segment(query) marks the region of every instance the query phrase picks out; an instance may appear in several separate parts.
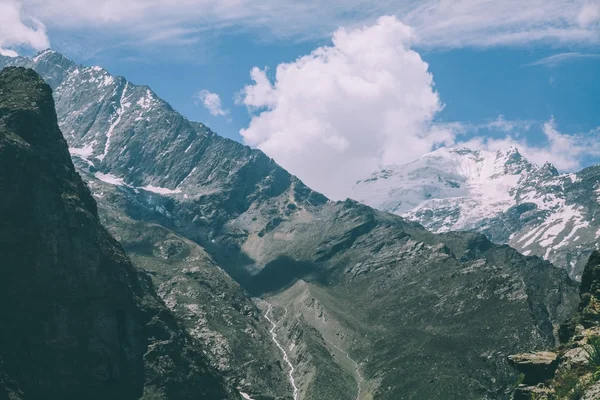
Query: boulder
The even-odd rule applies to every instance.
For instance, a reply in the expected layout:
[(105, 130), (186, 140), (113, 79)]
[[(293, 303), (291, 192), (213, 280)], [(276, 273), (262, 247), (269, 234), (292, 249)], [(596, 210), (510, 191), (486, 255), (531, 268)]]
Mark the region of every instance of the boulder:
[(527, 353), (517, 354), (508, 357), (509, 363), (520, 372), (524, 374), (523, 384), (532, 385), (543, 382), (553, 377), (555, 371), (558, 364), (558, 355), (553, 352), (543, 351), (545, 352)]

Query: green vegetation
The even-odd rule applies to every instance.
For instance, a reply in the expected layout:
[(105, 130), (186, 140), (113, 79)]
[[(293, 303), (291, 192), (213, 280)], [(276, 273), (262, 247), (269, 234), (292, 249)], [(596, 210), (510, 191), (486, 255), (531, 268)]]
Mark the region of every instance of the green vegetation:
[(145, 387), (142, 396), (139, 400), (165, 400), (165, 398), (164, 394), (160, 389), (156, 389), (151, 387)]
[[(587, 344), (583, 347), (586, 353), (589, 364), (589, 368), (584, 371), (569, 369), (558, 374), (554, 379), (554, 393), (551, 399), (556, 400), (577, 400), (581, 399), (586, 389), (596, 382), (600, 380), (600, 336), (591, 336), (588, 340)], [(587, 372), (592, 372), (591, 380), (584, 378)]]
[(590, 367), (593, 368), (594, 377), (594, 381), (597, 381), (600, 377), (600, 336), (593, 336), (588, 339), (588, 344), (584, 348), (587, 353), (587, 357), (589, 362)]
[(568, 370), (558, 374), (555, 378), (555, 392), (551, 398), (557, 400), (567, 399), (570, 400), (579, 400), (583, 394), (585, 387), (581, 382), (581, 377), (572, 370)]

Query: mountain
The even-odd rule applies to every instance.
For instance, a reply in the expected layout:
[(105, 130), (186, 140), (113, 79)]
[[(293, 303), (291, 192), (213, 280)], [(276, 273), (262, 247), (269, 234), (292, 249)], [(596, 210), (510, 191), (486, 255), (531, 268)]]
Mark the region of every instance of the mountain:
[(573, 174), (559, 174), (554, 166), (548, 163), (540, 167), (528, 161), (515, 147), (495, 152), (470, 150), (465, 148), (442, 148), (427, 154), (408, 164), (386, 168), (357, 183), (353, 189), (353, 198), (379, 209), (398, 214), (415, 221), (435, 232), (445, 232), (455, 230), (473, 230), (483, 233), (496, 243), (505, 243), (527, 255), (538, 255), (567, 270), (573, 279), (580, 279), (585, 263), (595, 247), (595, 240), (600, 229), (600, 223), (596, 219), (600, 171), (599, 167), (591, 167)]
[(148, 276), (133, 266), (120, 246), (100, 224), (95, 200), (76, 171), (57, 123), (51, 89), (34, 71), (22, 68), (6, 68), (0, 73), (0, 217), (2, 224), (0, 231), (1, 278), (0, 283), (0, 399), (124, 399), (153, 398), (171, 399), (214, 398), (237, 398), (237, 394), (208, 366), (205, 358), (156, 294)]
[[(128, 251), (130, 258), (150, 272), (168, 306), (184, 320), (189, 334), (205, 344), (206, 354), (211, 364), (242, 392), (249, 392), (268, 398), (286, 398), (290, 392), (279, 350), (270, 339), (269, 325), (240, 286), (224, 272), (199, 244), (194, 244), (177, 232), (188, 233), (188, 238), (210, 245), (219, 228), (256, 199), (280, 193), (284, 196), (306, 193), (305, 202), (325, 203), (326, 198), (313, 192), (263, 154), (218, 136), (201, 124), (188, 121), (146, 87), (138, 87), (119, 77), (113, 77), (99, 67), (78, 66), (57, 52), (45, 51), (32, 58), (0, 58), (0, 68), (4, 61), (34, 68), (53, 85), (59, 124), (71, 146), (69, 150), (82, 176), (94, 192), (103, 220)], [(176, 252), (171, 257), (160, 249), (173, 247)], [(173, 198), (164, 196), (172, 196), (186, 204), (182, 210)], [(140, 113), (147, 113), (145, 119), (140, 119)]]
[[(308, 188), (263, 153), (218, 136), (203, 125), (183, 118), (148, 88), (136, 86), (97, 67), (79, 67), (57, 52), (45, 51), (30, 59), (1, 59), (0, 63), (18, 63), (35, 68), (54, 85), (59, 124), (65, 132), (75, 164), (98, 202), (101, 218), (119, 239), (137, 265), (147, 269), (168, 307), (183, 321), (188, 333), (205, 344), (207, 358), (231, 384), (253, 398), (335, 399), (506, 398), (518, 374), (507, 364), (506, 355), (554, 346), (556, 327), (571, 316), (577, 305), (577, 285), (563, 271), (538, 258), (524, 256), (507, 246), (498, 246), (476, 233), (432, 234), (418, 224), (351, 201), (333, 202)], [(206, 345), (213, 341), (222, 351)]]

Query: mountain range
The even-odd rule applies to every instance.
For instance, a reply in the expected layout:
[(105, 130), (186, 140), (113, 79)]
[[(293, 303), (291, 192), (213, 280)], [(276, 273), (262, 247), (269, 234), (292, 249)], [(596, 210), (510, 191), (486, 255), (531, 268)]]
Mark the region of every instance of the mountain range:
[(540, 167), (529, 161), (514, 147), (494, 152), (461, 148), (442, 148), (424, 155), (417, 160), (406, 164), (385, 168), (353, 186), (352, 197), (375, 208), (394, 213), (419, 223), (433, 232), (464, 231), (479, 231), (496, 243), (508, 244), (525, 255), (537, 255), (568, 271), (573, 279), (580, 280), (583, 269), (595, 246), (600, 228), (600, 221), (596, 217), (599, 210), (598, 195), (600, 188), (600, 167), (592, 166), (576, 173), (560, 174), (552, 164), (547, 163)]
[[(30, 58), (0, 57), (0, 67), (19, 65), (34, 69), (52, 87), (57, 119), (48, 118), (43, 124), (59, 123), (77, 171), (89, 189), (88, 204), (97, 203), (99, 220), (121, 245), (139, 274), (148, 274), (165, 312), (171, 313), (201, 354), (221, 393), (236, 389), (245, 399), (501, 399), (509, 397), (518, 375), (506, 361), (509, 354), (554, 347), (558, 326), (572, 316), (579, 303), (577, 285), (565, 271), (537, 257), (524, 255), (504, 244), (495, 244), (479, 232), (429, 232), (419, 223), (348, 200), (335, 203), (304, 185), (263, 153), (221, 137), (202, 124), (183, 118), (148, 87), (137, 86), (98, 67), (82, 67), (50, 49)], [(513, 150), (498, 154), (504, 175), (497, 177), (499, 202), (509, 204), (501, 189), (520, 182), (520, 175), (547, 180), (546, 173), (565, 180), (548, 166), (536, 168)], [(467, 185), (457, 174), (437, 177), (441, 191), (454, 193)], [(26, 106), (31, 96), (10, 93)], [(509, 217), (500, 205), (495, 220)], [(62, 159), (51, 168), (60, 168), (69, 162)], [(419, 191), (410, 195), (418, 207)], [(176, 394), (165, 393), (162, 398), (179, 399)], [(485, 182), (473, 172), (471, 181)], [(54, 130), (54, 140), (65, 144)], [(426, 185), (436, 183), (428, 174)], [(16, 222), (7, 235), (19, 229)], [(502, 241), (480, 228), (495, 241)]]

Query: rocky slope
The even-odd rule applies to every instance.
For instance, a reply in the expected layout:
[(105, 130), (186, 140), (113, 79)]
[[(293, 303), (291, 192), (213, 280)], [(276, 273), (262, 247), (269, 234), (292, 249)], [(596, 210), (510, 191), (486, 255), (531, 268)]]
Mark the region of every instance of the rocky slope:
[[(268, 324), (263, 315), (240, 286), (220, 268), (201, 246), (158, 224), (134, 220), (102, 198), (98, 198), (102, 221), (119, 241), (135, 265), (142, 268), (150, 273), (160, 295), (172, 311), (178, 316), (192, 337), (200, 342), (211, 365), (242, 393), (251, 393), (255, 399), (288, 398), (291, 392), (279, 350), (272, 342)], [(104, 196), (111, 191), (111, 185), (88, 176), (93, 191)]]
[(517, 354), (509, 358), (514, 367), (522, 373), (521, 383), (517, 386), (514, 396), (514, 400), (595, 400), (600, 398), (600, 252), (594, 251), (585, 267), (580, 288), (580, 302), (579, 309), (575, 316), (560, 328), (562, 344), (553, 352)]
[[(99, 68), (78, 67), (55, 52), (44, 52), (32, 59), (13, 59), (9, 62), (31, 65), (55, 83), (58, 115), (76, 164), (91, 188), (104, 217), (136, 262), (154, 272), (154, 278), (169, 306), (187, 320), (187, 331), (201, 340), (222, 344), (223, 351), (205, 353), (215, 367), (221, 366), (230, 381), (254, 398), (285, 396), (301, 399), (505, 398), (517, 375), (507, 364), (506, 355), (532, 348), (543, 349), (554, 345), (554, 327), (565, 320), (576, 307), (576, 285), (564, 272), (537, 258), (523, 256), (506, 246), (494, 245), (478, 234), (466, 233), (431, 234), (419, 225), (350, 201), (334, 203), (312, 191), (262, 153), (217, 136), (203, 125), (186, 120), (153, 94)], [(252, 356), (270, 370), (266, 372), (240, 373)], [(272, 337), (268, 345), (260, 346), (248, 341), (248, 334), (238, 332), (243, 327), (259, 338)], [(222, 268), (240, 284), (243, 290), (225, 279), (213, 262)], [(263, 317), (245, 298), (245, 292), (263, 299), (255, 301)], [(222, 318), (207, 318), (210, 307), (223, 310)], [(230, 350), (246, 346), (249, 352), (236, 358)], [(265, 391), (272, 376), (276, 383), (271, 392)], [(279, 355), (279, 366), (273, 364), (273, 352)]]
[(387, 168), (356, 184), (353, 190), (353, 198), (382, 210), (392, 212), (418, 222), (434, 232), (444, 232), (454, 230), (474, 230), (483, 233), (496, 243), (507, 243), (524, 254), (540, 256), (567, 270), (574, 279), (580, 279), (585, 262), (595, 247), (595, 240), (600, 229), (600, 222), (595, 218), (598, 211), (597, 191), (600, 187), (600, 171), (598, 167), (591, 167), (574, 174), (560, 174), (550, 163), (540, 167), (528, 161), (514, 148), (496, 152), (476, 151), (462, 148), (454, 149), (441, 148), (409, 164)]
[(133, 267), (120, 246), (100, 224), (94, 199), (76, 171), (58, 126), (50, 87), (33, 71), (22, 68), (9, 68), (0, 72), (0, 217), (0, 249), (2, 277), (0, 284), (0, 399), (124, 399), (151, 398), (174, 399), (210, 398), (214, 399), (239, 398), (208, 366), (204, 357), (157, 296), (148, 277)]

